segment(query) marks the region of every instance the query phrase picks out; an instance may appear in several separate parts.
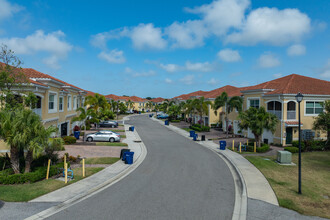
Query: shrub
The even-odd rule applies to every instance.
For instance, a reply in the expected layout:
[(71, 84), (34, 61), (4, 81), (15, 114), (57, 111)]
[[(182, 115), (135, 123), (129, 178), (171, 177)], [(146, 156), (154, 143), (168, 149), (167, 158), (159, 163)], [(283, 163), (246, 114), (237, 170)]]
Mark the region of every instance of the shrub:
[[(91, 125), (89, 124), (86, 125), (86, 130), (90, 130), (91, 129)], [(81, 130), (85, 130), (85, 126), (83, 126), (82, 125)]]
[(80, 132), (80, 136), (84, 136), (85, 133), (84, 132)]
[(285, 147), (284, 150), (287, 151), (291, 152), (292, 153), (298, 153), (299, 152), (299, 148), (295, 147)]
[(269, 151), (270, 147), (268, 144), (262, 144), (262, 146), (261, 147), (257, 147), (256, 150), (258, 153), (263, 153)]
[[(292, 147), (300, 148), (299, 147), (299, 141), (292, 141)], [(305, 142), (303, 141), (301, 141), (301, 148), (303, 152), (305, 149)]]
[(67, 146), (68, 145), (76, 143), (76, 138), (71, 136), (66, 136), (64, 137), (63, 138), (64, 142)]
[(176, 120), (174, 119), (169, 121), (172, 122), (176, 123), (180, 122), (180, 120)]
[(0, 159), (0, 171), (3, 170), (8, 169), (6, 168), (10, 168), (10, 159), (7, 153), (6, 154), (5, 156), (1, 156)]
[(210, 132), (208, 131), (210, 131), (210, 127), (208, 126), (203, 126), (201, 127), (202, 131)]
[(217, 127), (217, 124), (211, 124), (211, 128), (213, 128)]
[[(34, 170), (34, 171), (29, 173), (25, 173), (13, 174), (13, 173), (12, 169), (7, 169), (3, 171), (0, 172), (0, 184), (6, 184), (4, 185), (14, 184), (33, 183), (43, 179), (46, 177), (47, 169), (47, 167), (39, 167)], [(58, 169), (64, 167), (63, 163), (59, 163), (59, 164), (50, 167), (49, 174), (50, 177), (55, 175), (58, 173)]]
[(201, 124), (193, 124), (192, 126), (196, 127), (201, 128)]

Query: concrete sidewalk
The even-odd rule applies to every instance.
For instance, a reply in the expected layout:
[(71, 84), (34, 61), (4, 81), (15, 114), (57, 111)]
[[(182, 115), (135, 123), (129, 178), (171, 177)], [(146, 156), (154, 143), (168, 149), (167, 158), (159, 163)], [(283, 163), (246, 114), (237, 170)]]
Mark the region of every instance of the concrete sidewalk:
[(95, 174), (89, 177), (75, 183), (62, 188), (42, 196), (30, 201), (30, 203), (51, 202), (55, 202), (59, 203), (59, 204), (41, 212), (26, 219), (42, 219), (67, 208), (76, 203), (83, 200), (108, 187), (117, 182), (126, 176), (139, 166), (143, 161), (146, 156), (147, 152), (146, 148), (142, 142), (136, 130), (133, 132), (127, 130), (131, 126), (125, 124), (126, 137), (127, 137), (125, 141), (128, 145), (129, 149), (134, 152), (134, 162), (131, 166), (126, 164), (120, 160), (114, 164)]

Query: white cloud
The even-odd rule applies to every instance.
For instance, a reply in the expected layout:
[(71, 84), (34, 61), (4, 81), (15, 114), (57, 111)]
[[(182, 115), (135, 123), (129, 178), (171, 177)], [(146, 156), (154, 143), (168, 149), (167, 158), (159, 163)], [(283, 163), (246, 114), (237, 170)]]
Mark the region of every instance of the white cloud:
[(181, 69), (182, 69), (179, 65), (173, 64), (161, 64), (159, 65), (162, 69), (166, 70), (166, 71), (171, 73), (179, 71)]
[(110, 63), (118, 63), (116, 64), (124, 63), (126, 60), (124, 56), (123, 51), (115, 49), (113, 50), (112, 50), (108, 53), (107, 53), (103, 51), (98, 55), (99, 58), (105, 60)]
[(124, 71), (126, 72), (124, 73), (130, 73), (134, 71), (130, 68), (128, 67), (127, 67), (126, 67)]
[(220, 81), (214, 78), (211, 78), (207, 83), (210, 85), (214, 85), (212, 86), (219, 84), (220, 82)]
[(187, 22), (183, 22), (181, 23), (175, 22), (168, 27), (166, 29), (166, 33), (170, 39), (174, 41), (172, 47), (177, 48), (184, 48), (188, 49), (197, 47), (205, 45), (204, 44), (204, 38), (208, 35), (208, 31), (203, 22), (199, 20), (188, 20)]
[(282, 77), (282, 73), (275, 73), (277, 74), (273, 74), (274, 79), (275, 78), (279, 78)]
[(93, 46), (103, 49), (106, 49), (106, 45), (108, 40), (117, 39), (119, 39), (123, 37), (128, 37), (130, 33), (129, 29), (126, 27), (123, 28), (115, 29), (108, 32), (99, 33), (95, 35), (92, 36), (90, 42)]
[(319, 75), (323, 78), (330, 78), (330, 60), (329, 58), (326, 64), (322, 70), (322, 73)]
[(156, 75), (156, 72), (152, 70), (150, 70), (146, 72), (136, 72), (131, 75), (134, 77), (147, 77)]
[(261, 55), (258, 60), (258, 63), (261, 68), (270, 68), (275, 67), (280, 65), (280, 63), (279, 59), (272, 54), (270, 53), (265, 53)]
[(155, 28), (153, 24), (149, 23), (150, 24), (140, 24), (136, 27), (133, 28), (130, 35), (133, 43), (133, 46), (138, 49), (146, 49), (144, 48), (151, 49), (163, 49), (166, 47), (167, 43), (162, 37), (162, 32), (160, 28)]
[(287, 54), (290, 56), (297, 56), (304, 55), (306, 53), (306, 49), (305, 46), (298, 44), (297, 44), (290, 46), (287, 50)]
[(165, 83), (170, 84), (174, 83), (172, 82), (174, 81), (168, 78), (166, 78), (165, 81)]
[(185, 65), (185, 69), (189, 71), (205, 72), (209, 72), (214, 70), (214, 65), (210, 64), (209, 62), (199, 63), (192, 63), (188, 61), (187, 61)]
[(58, 31), (46, 34), (41, 30), (35, 31), (35, 33), (24, 38), (0, 38), (0, 43), (7, 45), (11, 49), (17, 54), (32, 54), (38, 52), (46, 52), (50, 53), (50, 57), (43, 59), (44, 63), (52, 68), (59, 68), (58, 61), (66, 57), (68, 53), (72, 50), (73, 46), (65, 41), (64, 40), (65, 35), (62, 31)]
[(211, 32), (218, 36), (221, 36), (227, 33), (228, 30), (233, 27), (239, 28), (244, 20), (244, 11), (248, 8), (250, 4), (250, 0), (217, 0), (207, 4), (203, 5), (199, 7), (196, 7), (192, 9), (186, 8), (186, 11), (197, 14), (201, 15), (202, 20)]
[(194, 75), (186, 75), (186, 76), (180, 79), (179, 81), (180, 81), (185, 84), (188, 85), (190, 85), (194, 83), (194, 79), (195, 79)]
[(14, 13), (16, 13), (22, 10), (23, 8), (23, 7), (16, 4), (11, 4), (9, 1), (5, 0), (0, 0), (0, 21), (4, 20), (4, 19), (12, 17)]
[(298, 41), (306, 34), (310, 32), (311, 27), (311, 23), (310, 19), (306, 14), (302, 13), (297, 9), (288, 9), (280, 10), (276, 8), (268, 8), (264, 7), (251, 11), (243, 25), (241, 30), (235, 33), (231, 34), (226, 38), (226, 42), (242, 44), (243, 45), (254, 45), (258, 43), (267, 43), (273, 45), (282, 45), (290, 42), (294, 42)]
[(229, 49), (226, 49), (219, 51), (218, 54), (217, 54), (220, 59), (225, 62), (236, 62), (241, 60), (241, 58), (239, 52), (235, 50)]

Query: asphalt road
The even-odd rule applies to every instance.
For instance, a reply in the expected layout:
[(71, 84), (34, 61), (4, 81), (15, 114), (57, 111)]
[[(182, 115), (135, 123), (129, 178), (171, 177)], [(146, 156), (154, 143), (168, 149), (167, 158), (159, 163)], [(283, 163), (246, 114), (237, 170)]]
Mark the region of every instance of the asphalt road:
[(133, 172), (122, 180), (101, 192), (50, 217), (49, 219), (159, 219), (231, 219), (234, 205), (235, 192), (233, 179), (229, 169), (223, 160), (213, 152), (177, 134), (156, 122), (152, 121), (146, 116), (138, 116), (125, 123), (135, 125), (141, 138), (148, 150), (147, 156), (142, 164)]

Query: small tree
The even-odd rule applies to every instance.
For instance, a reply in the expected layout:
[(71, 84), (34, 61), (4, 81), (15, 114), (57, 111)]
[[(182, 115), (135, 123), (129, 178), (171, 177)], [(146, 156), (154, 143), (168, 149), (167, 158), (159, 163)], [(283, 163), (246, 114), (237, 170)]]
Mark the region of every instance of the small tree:
[(330, 100), (328, 100), (323, 103), (324, 111), (319, 114), (315, 119), (314, 123), (313, 124), (314, 130), (321, 130), (325, 132), (327, 132), (327, 137), (326, 146), (330, 144)]
[(213, 104), (209, 101), (205, 101), (204, 97), (200, 97), (199, 99), (195, 99), (193, 100), (193, 104), (197, 113), (199, 114), (200, 118), (200, 119), (203, 123), (203, 118), (202, 120), (203, 115), (208, 115), (208, 106)]
[(181, 112), (181, 107), (178, 105), (173, 105), (169, 107), (168, 114), (171, 119), (177, 119), (177, 117)]
[(216, 97), (213, 107), (214, 112), (217, 116), (217, 112), (222, 106), (223, 110), (222, 113), (225, 114), (226, 128), (226, 138), (228, 138), (228, 128), (229, 120), (228, 116), (235, 108), (240, 112), (242, 109), (243, 100), (241, 97), (237, 96), (236, 96), (229, 98), (227, 93), (225, 92), (223, 92), (220, 96)]
[(264, 107), (257, 108), (251, 107), (249, 109), (244, 112), (240, 112), (239, 115), (239, 119), (241, 120), (239, 126), (242, 129), (250, 129), (251, 131), (254, 135), (259, 147), (261, 146), (261, 139), (264, 129), (268, 129), (269, 130), (273, 133), (275, 132), (276, 126), (279, 121), (277, 117), (273, 114), (266, 111)]

